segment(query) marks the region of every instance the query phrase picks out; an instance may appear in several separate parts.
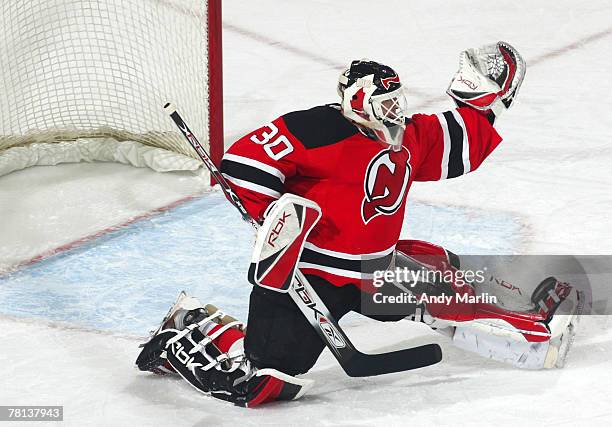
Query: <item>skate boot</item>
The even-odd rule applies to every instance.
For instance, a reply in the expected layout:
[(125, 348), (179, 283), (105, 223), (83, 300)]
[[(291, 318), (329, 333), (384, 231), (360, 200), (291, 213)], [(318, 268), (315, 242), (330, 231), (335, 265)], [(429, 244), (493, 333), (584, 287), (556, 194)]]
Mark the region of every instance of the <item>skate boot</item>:
[[(138, 346), (143, 349), (135, 362), (139, 370), (152, 372), (159, 375), (176, 374), (176, 372), (167, 361), (167, 355), (165, 347), (168, 339), (175, 335), (170, 330), (176, 329), (181, 330), (217, 312), (217, 308), (210, 304), (203, 306), (201, 302), (195, 297), (187, 296), (183, 290), (175, 302), (171, 307), (158, 328), (150, 332), (150, 340)], [(214, 323), (225, 325), (232, 322), (236, 322), (236, 320), (230, 316), (226, 315), (214, 318)], [(236, 327), (240, 329), (242, 325), (237, 322)]]
[(549, 277), (540, 283), (533, 293), (531, 299), (540, 315), (545, 318), (544, 322), (547, 326), (551, 334), (549, 342), (549, 346), (544, 365), (545, 368), (562, 368), (565, 364), (567, 357), (575, 336), (577, 327), (584, 307), (584, 294), (567, 283), (560, 282), (555, 277)]
[(170, 309), (158, 329), (153, 332), (149, 341), (142, 345), (142, 350), (136, 361), (137, 367), (141, 370), (161, 374), (176, 373), (202, 393), (245, 407), (252, 407), (275, 400), (295, 400), (302, 396), (312, 384), (311, 380), (299, 379), (273, 369), (255, 369), (245, 355), (244, 348), (245, 329), (243, 324), (209, 304), (204, 306), (196, 299), (181, 292), (175, 303)]

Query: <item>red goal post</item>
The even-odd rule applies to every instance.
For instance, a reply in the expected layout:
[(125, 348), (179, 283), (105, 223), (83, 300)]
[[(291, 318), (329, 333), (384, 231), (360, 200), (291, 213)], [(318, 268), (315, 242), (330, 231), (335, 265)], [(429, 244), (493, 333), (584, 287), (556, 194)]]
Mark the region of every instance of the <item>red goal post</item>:
[(163, 110), (165, 103), (173, 101), (218, 164), (223, 154), (223, 96), (221, 0), (15, 0), (0, 3), (0, 63), (3, 74), (0, 78), (0, 175), (38, 164), (44, 165), (85, 160), (115, 161), (152, 168), (161, 171), (200, 168), (200, 162)]
[(224, 152), (223, 123), (223, 77), (222, 44), (222, 0), (208, 0), (208, 51), (209, 65), (208, 69), (209, 81), (209, 145), (210, 155), (214, 163), (219, 167)]

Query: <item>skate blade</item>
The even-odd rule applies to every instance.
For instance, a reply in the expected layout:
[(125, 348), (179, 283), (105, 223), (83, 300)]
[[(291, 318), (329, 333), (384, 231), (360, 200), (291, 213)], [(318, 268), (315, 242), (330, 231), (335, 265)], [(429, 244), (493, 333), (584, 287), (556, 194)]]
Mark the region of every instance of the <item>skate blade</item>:
[[(170, 308), (157, 329), (150, 331), (150, 338), (151, 338), (158, 334), (164, 327), (168, 321), (168, 320), (172, 318), (177, 311), (181, 309), (190, 310), (198, 308), (202, 306), (200, 302), (197, 298), (193, 297), (187, 295), (185, 291), (181, 291), (178, 296), (174, 303)], [(145, 345), (147, 343), (142, 343), (141, 347)]]
[(571, 314), (556, 316), (555, 323), (552, 327), (559, 328), (563, 325), (563, 331), (561, 334), (551, 338), (548, 351), (545, 359), (544, 368), (548, 369), (564, 367), (569, 353), (575, 338), (576, 330), (584, 308), (584, 296), (582, 292), (576, 290), (576, 298), (573, 302), (574, 306)]

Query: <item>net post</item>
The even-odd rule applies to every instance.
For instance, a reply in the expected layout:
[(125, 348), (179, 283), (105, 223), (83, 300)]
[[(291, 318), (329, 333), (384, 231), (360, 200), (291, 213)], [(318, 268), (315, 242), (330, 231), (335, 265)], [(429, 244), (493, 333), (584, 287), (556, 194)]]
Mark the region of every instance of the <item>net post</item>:
[[(211, 158), (216, 166), (219, 167), (224, 152), (223, 129), (223, 98), (222, 43), (222, 0), (208, 0), (208, 66), (209, 110), (209, 149)], [(211, 185), (215, 184), (215, 180), (211, 178)]]

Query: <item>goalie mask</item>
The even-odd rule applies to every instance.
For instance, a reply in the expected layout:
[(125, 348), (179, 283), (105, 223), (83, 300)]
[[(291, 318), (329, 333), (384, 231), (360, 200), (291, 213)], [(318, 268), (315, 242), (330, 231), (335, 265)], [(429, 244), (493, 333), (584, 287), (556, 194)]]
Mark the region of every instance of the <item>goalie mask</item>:
[(349, 68), (339, 76), (338, 92), (342, 100), (341, 102), (342, 112), (345, 117), (357, 124), (366, 135), (375, 138), (384, 143), (392, 146), (395, 151), (401, 148), (406, 119), (406, 100), (404, 90), (397, 73), (389, 67), (373, 61), (357, 60), (352, 62)]

